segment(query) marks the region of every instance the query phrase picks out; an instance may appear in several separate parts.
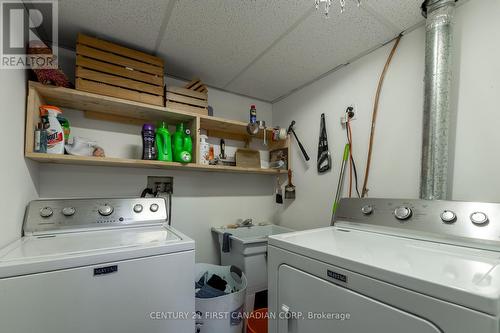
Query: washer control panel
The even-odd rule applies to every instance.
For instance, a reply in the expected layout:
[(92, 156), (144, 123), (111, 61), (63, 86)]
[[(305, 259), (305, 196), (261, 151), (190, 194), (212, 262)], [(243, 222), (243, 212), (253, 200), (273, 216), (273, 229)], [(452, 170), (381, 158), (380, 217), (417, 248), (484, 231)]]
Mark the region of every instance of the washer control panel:
[(30, 202), (26, 211), (23, 229), (26, 235), (39, 234), (49, 234), (57, 232), (64, 232), (73, 229), (96, 228), (119, 226), (132, 226), (140, 224), (164, 223), (167, 219), (167, 212), (164, 198), (138, 198), (128, 199), (72, 199), (50, 200), (38, 200)]
[(412, 199), (408, 200), (402, 199), (353, 199), (342, 199), (337, 210), (334, 223), (340, 222), (355, 225), (364, 225), (373, 228), (380, 227), (400, 233), (408, 233), (423, 234), (438, 238), (451, 239), (455, 238), (466, 242), (470, 241), (482, 244), (494, 244), (497, 250), (500, 249), (500, 204), (492, 203), (445, 201), (433, 201)]

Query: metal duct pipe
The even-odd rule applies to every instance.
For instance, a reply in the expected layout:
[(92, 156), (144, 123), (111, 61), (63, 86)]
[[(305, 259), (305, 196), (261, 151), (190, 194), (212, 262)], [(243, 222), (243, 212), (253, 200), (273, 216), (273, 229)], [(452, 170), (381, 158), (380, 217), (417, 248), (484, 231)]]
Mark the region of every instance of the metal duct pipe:
[(451, 79), (451, 56), (452, 34), (452, 22), (456, 0), (426, 0), (422, 6), (423, 15), (427, 18), (426, 23), (425, 68), (425, 92), (423, 124), (423, 139), (421, 169), (420, 198), (428, 200), (442, 200), (447, 199), (449, 126)]

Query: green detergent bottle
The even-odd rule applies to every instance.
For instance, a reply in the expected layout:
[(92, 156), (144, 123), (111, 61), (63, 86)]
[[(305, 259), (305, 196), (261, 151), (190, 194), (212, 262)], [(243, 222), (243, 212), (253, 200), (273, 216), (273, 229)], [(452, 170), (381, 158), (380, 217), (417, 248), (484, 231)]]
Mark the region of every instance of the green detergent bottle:
[(190, 163), (192, 160), (192, 151), (193, 147), (191, 135), (191, 130), (189, 129), (185, 129), (183, 143), (184, 155), (183, 159), (185, 163)]
[[(187, 163), (191, 162), (192, 158), (192, 141), (190, 135), (186, 135), (186, 130), (184, 129), (184, 125), (185, 124), (181, 123), (176, 125), (176, 131), (173, 136), (172, 140), (173, 150), (173, 157), (174, 161), (183, 163)], [(188, 133), (191, 132), (187, 129)]]
[(162, 161), (166, 161), (170, 162), (173, 161), (172, 150), (171, 136), (164, 121), (157, 127), (156, 136), (157, 156), (157, 160)]

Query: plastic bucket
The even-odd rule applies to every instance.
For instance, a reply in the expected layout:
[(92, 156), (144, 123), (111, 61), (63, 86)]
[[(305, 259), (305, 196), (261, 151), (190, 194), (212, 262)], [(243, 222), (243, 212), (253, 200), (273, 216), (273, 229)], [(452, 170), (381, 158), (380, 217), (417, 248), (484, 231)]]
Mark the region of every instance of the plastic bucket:
[(262, 308), (264, 309), (259, 309), (252, 312), (248, 320), (247, 327), (247, 333), (268, 333), (268, 309), (266, 308)]

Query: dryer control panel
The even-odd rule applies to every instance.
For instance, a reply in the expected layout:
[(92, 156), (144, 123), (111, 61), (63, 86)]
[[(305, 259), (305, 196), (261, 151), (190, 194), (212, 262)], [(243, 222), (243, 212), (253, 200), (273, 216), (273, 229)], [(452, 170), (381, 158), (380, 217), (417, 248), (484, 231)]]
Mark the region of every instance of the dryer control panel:
[(76, 229), (87, 229), (102, 228), (123, 227), (149, 224), (164, 223), (167, 219), (167, 212), (165, 199), (161, 198), (134, 198), (118, 199), (114, 198), (112, 199), (71, 199), (49, 200), (38, 200), (30, 202), (27, 208), (25, 216), (23, 229), (25, 235), (41, 234), (49, 234), (65, 232), (70, 232)]
[(450, 243), (458, 243), (481, 248), (490, 248), (500, 252), (500, 204), (492, 203), (447, 201), (433, 201), (413, 199), (372, 199), (368, 198), (360, 199), (354, 198), (352, 199), (342, 199), (336, 214), (334, 224), (368, 229), (417, 238), (423, 237), (437, 239)]

